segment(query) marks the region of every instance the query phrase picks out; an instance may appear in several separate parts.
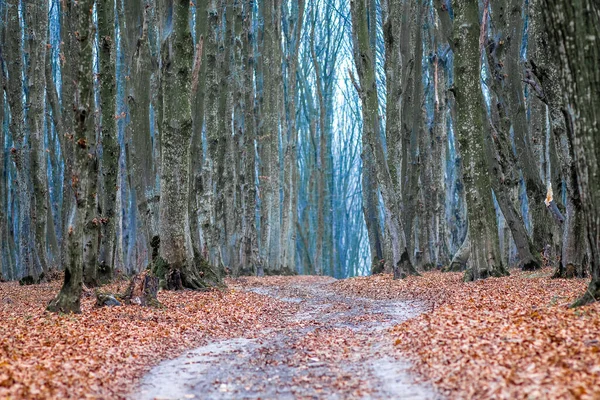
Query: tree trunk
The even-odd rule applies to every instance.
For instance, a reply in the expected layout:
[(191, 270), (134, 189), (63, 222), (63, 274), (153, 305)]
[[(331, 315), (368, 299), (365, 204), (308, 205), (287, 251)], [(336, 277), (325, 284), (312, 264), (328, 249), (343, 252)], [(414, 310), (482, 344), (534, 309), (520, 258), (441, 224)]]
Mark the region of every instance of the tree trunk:
[[(507, 9), (511, 0), (493, 0), (492, 7), (495, 25), (498, 32), (486, 46), (486, 53), (489, 67), (491, 71), (490, 85), (495, 103), (491, 108), (491, 117), (486, 118), (486, 127), (487, 159), (490, 170), (492, 186), (502, 213), (509, 227), (518, 252), (520, 266), (528, 271), (541, 267), (540, 255), (547, 241), (551, 241), (549, 236), (548, 223), (539, 209), (543, 207), (543, 185), (531, 152), (523, 148), (527, 126), (525, 119), (524, 99), (520, 99), (517, 92), (522, 89), (520, 81), (520, 65), (521, 21), (520, 6), (511, 7), (507, 17)], [(526, 180), (530, 208), (538, 219), (536, 223), (538, 233), (545, 231), (544, 235), (536, 236), (542, 241), (536, 244), (532, 242), (528, 235), (518, 202), (518, 196), (513, 196), (512, 192), (517, 193), (520, 181), (519, 164)], [(520, 149), (515, 157), (510, 137), (511, 128), (520, 139), (516, 141), (515, 147)], [(505, 71), (503, 66), (511, 64), (512, 68)], [(541, 199), (539, 193), (541, 184), (542, 192)]]
[(34, 238), (35, 247), (34, 264), (40, 265), (42, 272), (48, 274), (47, 243), (47, 214), (48, 210), (47, 157), (44, 144), (45, 134), (45, 92), (46, 80), (44, 64), (46, 59), (48, 27), (48, 5), (47, 0), (27, 4), (25, 10), (25, 17), (28, 33), (27, 37), (28, 59), (26, 74), (28, 78), (28, 97), (29, 109), (27, 113), (27, 125), (29, 132), (30, 149), (29, 162), (33, 193), (30, 213), (32, 225), (35, 229)]
[(499, 276), (507, 274), (500, 257), (496, 216), (492, 197), (490, 177), (488, 172), (485, 155), (483, 116), (483, 97), (480, 85), (480, 61), (479, 36), (480, 32), (478, 3), (466, 0), (459, 0), (455, 6), (454, 43), (456, 47), (455, 60), (456, 109), (457, 113), (456, 128), (460, 151), (463, 158), (463, 180), (465, 186), (470, 244), (469, 269), (465, 275), (465, 280), (483, 279), (492, 276)]
[(565, 220), (562, 226), (562, 247), (560, 261), (554, 277), (582, 277), (586, 275), (585, 262), (587, 248), (585, 239), (585, 218), (580, 189), (578, 183), (574, 144), (568, 134), (564, 109), (565, 100), (561, 83), (561, 77), (560, 66), (555, 62), (561, 55), (547, 50), (553, 47), (552, 36), (546, 29), (544, 18), (543, 2), (537, 1), (533, 5), (532, 20), (536, 50), (530, 62), (532, 72), (539, 81), (542, 91), (540, 100), (547, 105), (549, 114), (550, 126), (558, 158), (558, 162), (566, 189)]
[[(21, 267), (20, 276), (30, 276), (36, 279), (39, 273), (35, 268), (34, 258), (35, 254), (33, 233), (31, 229), (31, 198), (29, 166), (30, 162), (29, 148), (31, 144), (30, 140), (25, 140), (26, 133), (25, 128), (25, 115), (23, 103), (24, 86), (23, 75), (23, 63), (21, 40), (8, 40), (6, 47), (6, 58), (8, 77), (6, 95), (10, 109), (10, 117), (9, 131), (12, 135), (15, 146), (9, 150), (16, 167), (16, 179), (18, 203), (18, 220), (16, 236), (18, 233), (18, 263)], [(6, 23), (8, 32), (22, 32), (22, 26), (19, 11), (19, 0), (7, 1)]]
[(257, 274), (265, 273), (261, 269), (256, 228), (256, 161), (255, 152), (256, 132), (255, 109), (254, 68), (254, 44), (255, 38), (253, 34), (253, 11), (251, 7), (252, 3), (247, 3), (244, 10), (245, 18), (243, 41), (244, 63), (244, 135), (245, 187), (244, 192), (245, 216), (244, 248), (246, 263), (251, 271)]
[[(378, 225), (369, 227), (370, 224), (377, 223), (377, 219), (372, 219), (378, 212), (377, 183), (372, 181), (375, 177), (379, 182), (379, 186), (385, 205), (385, 213), (392, 244), (394, 277), (403, 278), (416, 273), (410, 259), (406, 243), (405, 230), (402, 224), (398, 207), (397, 196), (394, 192), (390, 172), (381, 141), (378, 111), (379, 107), (375, 73), (375, 57), (371, 42), (368, 20), (368, 15), (375, 16), (375, 9), (369, 8), (365, 0), (351, 1), (354, 53), (354, 60), (360, 83), (359, 92), (362, 104), (363, 126), (363, 188), (365, 208), (365, 218), (370, 237), (375, 234), (376, 238), (375, 243), (381, 243)], [(382, 257), (377, 246), (372, 253), (372, 257)], [(374, 259), (372, 270), (377, 268), (376, 260)]]
[[(125, 52), (129, 76), (127, 83), (127, 104), (129, 111), (130, 122), (127, 126), (127, 136), (130, 143), (130, 156), (127, 160), (135, 205), (135, 222), (139, 221), (140, 241), (136, 248), (141, 254), (137, 254), (137, 261), (147, 259), (151, 241), (153, 237), (159, 234), (158, 229), (153, 223), (157, 209), (156, 177), (158, 173), (158, 169), (154, 160), (160, 157), (160, 153), (155, 154), (156, 138), (152, 134), (152, 128), (150, 124), (151, 86), (153, 70), (156, 74), (156, 62), (153, 62), (150, 46), (149, 32), (152, 28), (150, 19), (152, 11), (151, 0), (133, 0), (128, 2), (122, 19), (126, 25), (123, 31)], [(165, 127), (161, 126), (160, 134), (164, 131)], [(138, 231), (138, 225), (132, 228)], [(135, 271), (140, 265), (134, 265)], [(159, 120), (160, 125), (164, 120)], [(157, 107), (162, 108), (162, 104)]]
[(118, 164), (120, 150), (117, 135), (116, 112), (116, 67), (115, 62), (116, 58), (115, 47), (116, 42), (115, 27), (114, 2), (110, 0), (99, 0), (97, 4), (99, 37), (100, 85), (101, 119), (102, 173), (102, 197), (99, 201), (101, 209), (100, 246), (98, 262), (98, 278), (100, 282), (108, 282), (114, 275), (114, 255), (116, 235), (116, 225), (118, 218), (118, 210), (116, 200), (118, 181)]
[(600, 10), (597, 3), (591, 0), (563, 1), (540, 0), (541, 10), (544, 20), (545, 32), (548, 36), (548, 49), (558, 64), (559, 87), (562, 91), (563, 107), (561, 108), (565, 121), (568, 139), (572, 145), (575, 164), (575, 174), (571, 177), (576, 179), (583, 210), (585, 214), (587, 241), (590, 249), (591, 281), (586, 292), (575, 302), (575, 306), (582, 305), (600, 299), (600, 158), (600, 137), (596, 131), (600, 123), (600, 78), (598, 74), (598, 65), (600, 61)]
[(161, 141), (162, 149), (160, 185), (159, 226), (160, 242), (159, 255), (153, 264), (153, 270), (158, 277), (164, 280), (167, 288), (176, 289), (182, 286), (195, 289), (201, 289), (217, 284), (219, 279), (210, 266), (206, 262), (195, 257), (189, 248), (186, 236), (188, 212), (189, 180), (188, 161), (192, 132), (191, 97), (191, 75), (193, 59), (193, 51), (192, 38), (189, 25), (189, 1), (177, 0), (173, 5), (173, 29), (162, 45), (163, 119), (162, 125), (163, 129)]
[(305, 1), (292, 2), (296, 8), (292, 8), (295, 19), (289, 36), (288, 45), (291, 49), (287, 69), (287, 101), (285, 102), (287, 110), (287, 123), (285, 137), (283, 172), (283, 195), (281, 231), (281, 258), (280, 263), (283, 269), (295, 271), (296, 265), (296, 227), (298, 219), (297, 214), (298, 182), (297, 151), (298, 132), (297, 134), (296, 117), (297, 77), (298, 59), (304, 15)]
[(68, 18), (72, 19), (72, 26), (75, 30), (76, 48), (72, 54), (78, 56), (66, 61), (72, 64), (73, 71), (76, 79), (74, 89), (74, 119), (75, 133), (74, 137), (75, 145), (71, 184), (76, 206), (73, 224), (68, 227), (67, 235), (69, 253), (68, 262), (65, 266), (65, 275), (63, 285), (60, 292), (48, 305), (48, 310), (54, 312), (71, 312), (80, 313), (80, 299), (82, 288), (83, 266), (83, 234), (85, 222), (85, 212), (89, 197), (86, 191), (90, 177), (86, 168), (86, 163), (89, 158), (88, 139), (94, 134), (93, 59), (93, 23), (92, 14), (93, 0), (87, 0), (76, 3), (71, 3)]

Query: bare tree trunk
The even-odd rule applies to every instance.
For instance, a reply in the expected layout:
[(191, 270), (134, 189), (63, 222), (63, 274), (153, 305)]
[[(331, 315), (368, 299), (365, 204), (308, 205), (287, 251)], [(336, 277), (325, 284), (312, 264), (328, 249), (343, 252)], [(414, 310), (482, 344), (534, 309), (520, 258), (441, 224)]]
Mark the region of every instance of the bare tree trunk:
[(587, 274), (585, 262), (587, 248), (585, 239), (585, 217), (579, 185), (577, 181), (577, 173), (575, 158), (575, 151), (572, 140), (568, 135), (567, 124), (564, 111), (565, 101), (561, 84), (561, 77), (560, 66), (555, 63), (559, 54), (546, 50), (552, 46), (552, 35), (547, 32), (544, 20), (543, 2), (538, 1), (534, 4), (532, 17), (537, 52), (533, 54), (533, 58), (530, 62), (532, 69), (531, 71), (539, 81), (543, 92), (537, 94), (548, 107), (550, 123), (550, 127), (558, 157), (559, 165), (566, 188), (566, 206), (565, 220), (562, 227), (562, 246), (560, 263), (555, 274), (556, 277), (583, 277)]
[(411, 262), (417, 264), (415, 257), (417, 231), (416, 219), (419, 209), (418, 199), (419, 191), (419, 178), (422, 170), (419, 155), (419, 140), (424, 133), (422, 104), (423, 100), (422, 66), (423, 46), (422, 33), (423, 7), (421, 2), (406, 2), (404, 11), (407, 15), (404, 22), (409, 37), (405, 40), (406, 44), (400, 49), (404, 59), (402, 80), (405, 88), (402, 98), (402, 113), (401, 120), (403, 145), (402, 150), (402, 178), (403, 222), (408, 252)]
[[(540, 200), (537, 191), (542, 183), (533, 159), (523, 160), (525, 149), (514, 155), (510, 139), (511, 126), (517, 137), (517, 129), (522, 141), (526, 140), (523, 130), (527, 129), (524, 110), (524, 99), (520, 100), (521, 105), (511, 104), (518, 101), (517, 91), (522, 90), (521, 84), (514, 81), (520, 74), (518, 69), (504, 70), (503, 66), (510, 63), (513, 68), (520, 68), (519, 59), (520, 40), (521, 36), (520, 6), (510, 10), (508, 17), (506, 10), (509, 5), (507, 0), (494, 0), (492, 4), (495, 26), (498, 32), (493, 40), (486, 44), (488, 64), (491, 70), (490, 86), (493, 92), (494, 106), (491, 107), (491, 122), (486, 123), (487, 130), (486, 141), (488, 146), (486, 158), (489, 164), (492, 186), (502, 213), (509, 227), (518, 252), (520, 265), (523, 269), (532, 270), (541, 267), (540, 254), (544, 247), (543, 243), (538, 250), (528, 235), (518, 202), (518, 196), (511, 194), (518, 192), (520, 177), (518, 168), (519, 164), (526, 179), (526, 185), (530, 198), (530, 205), (536, 217), (543, 217), (538, 211), (543, 202), (543, 194)], [(538, 231), (548, 226), (547, 221), (539, 220)], [(543, 242), (550, 238), (542, 238)], [(539, 204), (534, 203), (539, 200)]]
[(29, 132), (29, 139), (31, 148), (29, 165), (32, 182), (33, 196), (31, 200), (31, 223), (35, 230), (34, 238), (35, 248), (34, 264), (39, 265), (44, 273), (48, 273), (47, 247), (47, 207), (48, 203), (47, 166), (47, 153), (44, 146), (45, 132), (45, 91), (46, 81), (44, 64), (46, 59), (48, 26), (48, 5), (47, 0), (43, 0), (38, 2), (27, 4), (25, 10), (25, 17), (28, 33), (27, 37), (28, 57), (27, 69), (26, 73), (28, 78), (28, 97), (29, 109), (27, 113), (27, 124)]
[(460, 149), (463, 160), (463, 179), (465, 187), (469, 225), (470, 250), (469, 269), (465, 275), (465, 280), (483, 279), (492, 276), (499, 276), (507, 274), (500, 257), (497, 225), (490, 180), (486, 163), (483, 118), (483, 97), (480, 85), (480, 57), (479, 40), (480, 32), (478, 3), (466, 0), (461, 0), (455, 5), (454, 36), (457, 50), (455, 54), (455, 77), (457, 117), (456, 129)]
[[(33, 233), (31, 229), (31, 195), (29, 177), (29, 144), (25, 140), (25, 116), (23, 104), (24, 85), (23, 76), (23, 60), (21, 52), (21, 40), (8, 40), (6, 48), (6, 58), (8, 77), (6, 94), (10, 110), (10, 119), (9, 130), (13, 135), (14, 146), (10, 152), (16, 167), (16, 182), (18, 190), (19, 205), (18, 210), (18, 262), (21, 267), (21, 276), (30, 276), (36, 278), (39, 273), (35, 270), (33, 240)], [(19, 14), (19, 0), (7, 1), (6, 23), (8, 32), (21, 32), (22, 26)]]
[(316, 22), (315, 15), (315, 9), (313, 6), (313, 21), (311, 31), (311, 51), (313, 66), (315, 70), (316, 82), (316, 89), (319, 108), (319, 138), (317, 164), (318, 177), (317, 178), (317, 229), (315, 259), (314, 265), (315, 267), (315, 274), (319, 275), (323, 275), (323, 251), (325, 236), (325, 190), (326, 178), (325, 174), (326, 152), (326, 127), (325, 118), (326, 120), (325, 99), (323, 93), (323, 85), (321, 72), (315, 49), (315, 26)]
[(77, 56), (66, 61), (72, 64), (75, 79), (74, 92), (74, 117), (75, 135), (71, 140), (75, 141), (74, 161), (70, 180), (75, 199), (76, 208), (73, 224), (69, 225), (67, 233), (68, 237), (69, 260), (65, 267), (65, 275), (63, 285), (60, 292), (48, 305), (48, 310), (54, 312), (80, 312), (80, 299), (82, 287), (83, 267), (83, 235), (88, 197), (86, 190), (90, 178), (89, 171), (86, 167), (89, 149), (87, 144), (89, 139), (95, 135), (94, 127), (93, 68), (93, 34), (94, 30), (91, 10), (93, 6), (93, 0), (87, 0), (69, 4), (69, 18), (73, 20), (71, 26), (76, 29), (75, 42), (77, 46), (72, 54)]
[(294, 271), (296, 266), (296, 227), (298, 219), (297, 214), (298, 183), (297, 158), (297, 134), (296, 119), (297, 75), (298, 59), (304, 15), (305, 1), (293, 2), (296, 13), (290, 19), (295, 17), (293, 25), (289, 28), (291, 31), (288, 45), (291, 49), (287, 69), (287, 124), (286, 128), (283, 167), (283, 194), (281, 232), (281, 258), (280, 263), (283, 269)]
[(189, 248), (186, 236), (188, 212), (189, 181), (188, 162), (192, 131), (191, 98), (193, 51), (192, 38), (189, 25), (189, 2), (185, 0), (177, 0), (172, 4), (173, 28), (162, 46), (163, 115), (162, 150), (160, 185), (160, 213), (159, 222), (160, 242), (159, 255), (153, 263), (153, 270), (159, 278), (164, 280), (167, 288), (174, 289), (185, 287), (200, 289), (217, 284), (219, 278), (205, 261), (196, 259)]
[[(373, 213), (378, 213), (377, 184), (371, 180), (377, 178), (385, 206), (386, 221), (388, 225), (392, 243), (394, 278), (402, 278), (416, 273), (409, 256), (406, 241), (398, 207), (397, 196), (394, 192), (390, 173), (381, 142), (378, 109), (378, 99), (375, 75), (375, 59), (368, 24), (367, 15), (375, 16), (375, 10), (368, 7), (364, 0), (351, 1), (353, 29), (354, 59), (359, 78), (360, 86), (356, 83), (362, 101), (363, 123), (363, 160), (367, 175), (363, 172), (363, 194), (366, 190), (365, 204), (372, 207), (365, 215), (365, 220), (373, 217)], [(369, 235), (376, 234), (375, 230), (380, 226), (370, 227), (368, 222)], [(379, 253), (373, 252), (372, 257), (381, 257)]]
[(100, 83), (101, 118), (102, 172), (102, 197), (100, 201), (101, 213), (100, 244), (98, 264), (98, 279), (102, 282), (109, 281), (114, 275), (114, 255), (116, 235), (116, 225), (118, 218), (117, 198), (119, 147), (117, 135), (116, 112), (116, 68), (115, 61), (116, 57), (115, 48), (116, 43), (114, 5), (114, 0), (98, 0), (97, 5), (99, 37)]
[(255, 151), (256, 133), (255, 110), (254, 69), (254, 45), (253, 18), (252, 1), (245, 4), (245, 17), (243, 47), (244, 57), (244, 134), (245, 184), (244, 192), (245, 216), (244, 248), (246, 261), (250, 268), (259, 275), (263, 273), (258, 250), (258, 241), (256, 229), (256, 162)]
[(11, 256), (8, 243), (10, 235), (8, 229), (6, 210), (6, 202), (7, 184), (5, 176), (5, 144), (4, 125), (6, 116), (5, 111), (6, 109), (5, 98), (6, 76), (4, 55), (6, 44), (6, 24), (4, 18), (5, 15), (4, 4), (0, 5), (0, 20), (2, 23), (0, 26), (0, 150), (0, 188), (0, 277), (3, 279), (13, 279), (13, 272), (9, 260)]
[[(151, 9), (151, 2), (147, 0), (131, 0), (125, 8), (123, 18), (126, 24), (123, 30), (125, 53), (129, 70), (129, 77), (127, 85), (127, 103), (129, 111), (130, 122), (127, 126), (127, 136), (130, 141), (130, 156), (127, 160), (137, 213), (135, 220), (139, 222), (140, 242), (136, 249), (144, 254), (138, 254), (137, 258), (146, 259), (150, 248), (150, 241), (159, 234), (152, 222), (157, 212), (158, 194), (156, 190), (157, 167), (154, 161), (152, 144), (156, 142), (151, 135), (150, 115), (152, 74), (156, 69), (156, 64), (152, 59), (149, 36)], [(137, 226), (132, 229), (139, 230)]]
[(554, 1), (540, 0), (539, 4), (544, 23), (544, 31), (548, 38), (548, 50), (558, 64), (558, 86), (564, 102), (561, 108), (564, 117), (568, 140), (572, 146), (575, 164), (575, 169), (572, 178), (576, 179), (583, 210), (585, 214), (587, 243), (590, 249), (591, 281), (586, 292), (574, 305), (582, 305), (600, 299), (600, 158), (600, 137), (596, 131), (600, 122), (600, 78), (598, 74), (598, 64), (600, 60), (600, 10), (597, 3), (589, 0), (568, 1)]

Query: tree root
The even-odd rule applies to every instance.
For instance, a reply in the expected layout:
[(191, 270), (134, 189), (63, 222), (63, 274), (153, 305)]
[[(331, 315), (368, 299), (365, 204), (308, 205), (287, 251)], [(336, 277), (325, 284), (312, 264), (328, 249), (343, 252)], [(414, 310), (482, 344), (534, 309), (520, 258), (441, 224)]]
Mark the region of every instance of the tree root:
[(600, 278), (594, 278), (590, 283), (585, 293), (578, 299), (574, 303), (570, 305), (570, 308), (574, 308), (582, 306), (593, 303), (600, 300)]

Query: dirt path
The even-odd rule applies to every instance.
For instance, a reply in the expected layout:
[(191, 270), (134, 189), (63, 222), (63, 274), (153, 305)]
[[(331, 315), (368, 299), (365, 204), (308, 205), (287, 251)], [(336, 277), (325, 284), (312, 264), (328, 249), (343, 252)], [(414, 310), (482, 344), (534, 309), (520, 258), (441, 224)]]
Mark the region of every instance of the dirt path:
[(408, 302), (381, 302), (368, 299), (348, 297), (335, 293), (330, 286), (334, 279), (323, 277), (294, 277), (290, 278), (242, 281), (236, 289), (252, 291), (298, 305), (298, 312), (288, 319), (284, 329), (264, 331), (254, 339), (240, 338), (215, 342), (188, 352), (175, 359), (163, 362), (151, 370), (142, 380), (132, 399), (284, 399), (307, 398), (343, 399), (350, 398), (400, 399), (435, 399), (440, 398), (429, 385), (416, 383), (408, 370), (410, 364), (394, 357), (393, 340), (384, 330), (388, 327), (420, 314), (421, 304)]

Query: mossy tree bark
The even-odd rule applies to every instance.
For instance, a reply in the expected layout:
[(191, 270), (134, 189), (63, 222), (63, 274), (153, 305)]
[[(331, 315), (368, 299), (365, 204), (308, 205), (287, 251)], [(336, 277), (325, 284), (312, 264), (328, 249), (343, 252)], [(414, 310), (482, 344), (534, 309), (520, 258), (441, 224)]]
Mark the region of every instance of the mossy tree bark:
[[(523, 269), (530, 270), (540, 268), (541, 264), (540, 254), (547, 243), (551, 242), (548, 226), (549, 212), (545, 216), (540, 210), (544, 211), (544, 187), (530, 151), (522, 149), (526, 134), (522, 131), (527, 129), (525, 118), (524, 99), (520, 100), (516, 93), (522, 90), (519, 58), (522, 35), (521, 7), (506, 0), (495, 0), (491, 3), (494, 23), (497, 33), (486, 44), (486, 56), (491, 74), (489, 85), (492, 91), (492, 99), (491, 116), (486, 117), (486, 157), (489, 166), (492, 186), (501, 210), (509, 228), (516, 246), (520, 265)], [(528, 235), (518, 202), (513, 193), (517, 193), (520, 182), (519, 165), (525, 177), (532, 213), (537, 218), (534, 222), (537, 226), (539, 243), (535, 244)], [(511, 143), (510, 135), (511, 127), (520, 138), (520, 151), (515, 156)], [(509, 63), (513, 69), (503, 69)], [(519, 83), (514, 82), (519, 78)]]
[(565, 118), (568, 139), (573, 147), (575, 166), (574, 177), (580, 190), (581, 202), (585, 214), (587, 241), (590, 249), (591, 281), (585, 293), (574, 303), (575, 307), (600, 299), (600, 136), (597, 131), (600, 124), (600, 78), (598, 67), (600, 61), (600, 8), (594, 0), (559, 1), (537, 0), (540, 4), (544, 20), (545, 32), (548, 36), (548, 48), (558, 65), (558, 76), (562, 92), (563, 106), (561, 110)]
[(102, 282), (106, 282), (112, 278), (114, 271), (114, 257), (116, 229), (116, 225), (118, 218), (117, 207), (118, 163), (120, 150), (117, 135), (116, 112), (116, 76), (115, 61), (116, 57), (115, 48), (116, 43), (114, 5), (113, 0), (98, 0), (97, 4), (99, 39), (99, 50), (100, 72), (99, 76), (100, 86), (101, 117), (102, 177), (102, 197), (100, 201), (100, 243), (98, 263), (98, 279)]
[(500, 258), (497, 224), (485, 152), (483, 113), (483, 97), (480, 85), (481, 57), (479, 42), (480, 31), (478, 3), (470, 0), (461, 0), (456, 2), (454, 28), (455, 66), (456, 110), (457, 115), (456, 129), (460, 150), (463, 157), (463, 178), (466, 196), (470, 247), (469, 268), (465, 276), (465, 280), (483, 279), (492, 276), (501, 276), (507, 273)]
[[(566, 188), (565, 219), (562, 228), (562, 245), (560, 261), (554, 277), (567, 278), (585, 276), (587, 272), (585, 262), (587, 250), (586, 239), (586, 227), (584, 210), (576, 163), (576, 157), (573, 139), (569, 134), (567, 124), (570, 120), (565, 112), (566, 101), (561, 80), (561, 74), (560, 65), (555, 61), (563, 56), (555, 50), (554, 36), (546, 30), (544, 15), (545, 2), (541, 1), (535, 1), (532, 7), (532, 21), (536, 52), (532, 56), (530, 63), (532, 73), (539, 82), (542, 92), (538, 94), (539, 99), (547, 105), (551, 129), (558, 160), (558, 165)], [(557, 193), (560, 186), (555, 185)]]
[(46, 59), (48, 27), (48, 0), (40, 0), (25, 5), (25, 17), (27, 32), (26, 51), (28, 55), (27, 59), (26, 74), (28, 79), (27, 102), (29, 106), (27, 113), (27, 125), (29, 133), (30, 148), (29, 161), (33, 195), (30, 200), (31, 204), (31, 223), (34, 228), (35, 251), (35, 263), (41, 267), (42, 272), (47, 273), (49, 269), (46, 244), (47, 242), (48, 200), (47, 167), (47, 153), (45, 149), (45, 96), (46, 78), (44, 64)]
[[(18, 229), (19, 239), (17, 244), (18, 262), (21, 267), (22, 275), (36, 278), (39, 274), (35, 267), (35, 252), (31, 216), (31, 183), (29, 178), (30, 150), (31, 140), (26, 140), (25, 113), (23, 101), (24, 91), (22, 46), (20, 40), (9, 40), (6, 44), (6, 69), (8, 77), (6, 88), (6, 96), (10, 110), (10, 116), (9, 131), (11, 132), (14, 145), (11, 149), (10, 153), (16, 168), (16, 177), (18, 204)], [(6, 2), (6, 26), (8, 32), (22, 32), (22, 24), (19, 12), (19, 1), (12, 0)]]
[(162, 148), (160, 185), (159, 222), (160, 245), (158, 255), (153, 262), (153, 270), (159, 278), (164, 279), (167, 287), (173, 289), (184, 287), (201, 289), (217, 284), (218, 277), (206, 262), (191, 251), (186, 234), (189, 230), (188, 220), (189, 173), (187, 169), (192, 135), (191, 92), (192, 81), (191, 77), (194, 49), (189, 24), (189, 0), (175, 0), (172, 5), (173, 28), (162, 45), (163, 118), (162, 125), (163, 130), (161, 141)]
[[(379, 111), (375, 71), (375, 57), (372, 42), (372, 35), (369, 28), (369, 14), (373, 19), (376, 10), (372, 7), (372, 3), (366, 0), (351, 1), (352, 30), (354, 53), (354, 59), (359, 80), (357, 84), (362, 104), (363, 126), (363, 188), (365, 208), (365, 219), (372, 217), (372, 213), (378, 213), (377, 188), (381, 191), (385, 207), (386, 221), (391, 238), (393, 260), (394, 278), (403, 278), (409, 275), (417, 274), (410, 260), (397, 200), (397, 194), (394, 190), (390, 172), (380, 136)], [(369, 224), (377, 221), (366, 221), (370, 237), (379, 226), (369, 228)], [(372, 257), (381, 257), (379, 253), (373, 252)]]
[(59, 293), (49, 304), (47, 310), (54, 312), (80, 312), (80, 298), (82, 289), (83, 267), (83, 235), (85, 222), (85, 212), (89, 195), (86, 191), (88, 180), (97, 178), (89, 176), (89, 169), (86, 164), (90, 158), (89, 153), (88, 141), (95, 136), (94, 124), (93, 69), (93, 39), (94, 27), (92, 11), (94, 0), (85, 0), (74, 3), (69, 3), (69, 15), (74, 29), (76, 47), (67, 63), (71, 63), (75, 79), (74, 92), (74, 115), (75, 136), (68, 141), (74, 140), (74, 159), (70, 181), (75, 200), (76, 207), (73, 225), (69, 226), (67, 234), (68, 246), (68, 262), (65, 266), (65, 275), (63, 285)]

